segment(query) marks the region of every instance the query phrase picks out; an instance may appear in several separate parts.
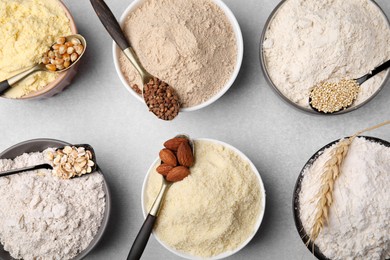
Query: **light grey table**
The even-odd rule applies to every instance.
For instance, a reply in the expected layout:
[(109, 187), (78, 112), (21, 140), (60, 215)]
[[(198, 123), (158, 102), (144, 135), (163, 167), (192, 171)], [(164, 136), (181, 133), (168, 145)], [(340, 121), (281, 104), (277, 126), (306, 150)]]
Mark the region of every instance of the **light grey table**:
[[(88, 50), (72, 86), (62, 93), (50, 99), (26, 102), (18, 102), (1, 99), (0, 104), (0, 121), (1, 128), (0, 151), (16, 143), (33, 138), (53, 138), (75, 143), (90, 143), (96, 150), (100, 167), (106, 173), (113, 196), (113, 210), (108, 230), (98, 247), (86, 259), (126, 259), (131, 245), (143, 221), (140, 198), (141, 188), (146, 171), (157, 155), (163, 141), (178, 133), (187, 133), (193, 137), (204, 137), (217, 139), (229, 143), (242, 151), (254, 162), (262, 176), (267, 194), (267, 205), (263, 223), (258, 233), (249, 245), (229, 259), (315, 259), (302, 243), (294, 225), (292, 210), (292, 193), (296, 179), (301, 169), (311, 155), (324, 145), (338, 138), (352, 134), (359, 130), (389, 119), (390, 89), (387, 85), (373, 101), (356, 111), (340, 116), (324, 117), (305, 114), (292, 108), (280, 100), (266, 83), (260, 68), (259, 55), (259, 44), (260, 34), (268, 16), (279, 1), (251, 0), (224, 0), (237, 17), (242, 29), (245, 45), (245, 53), (241, 71), (234, 85), (219, 101), (200, 111), (182, 114), (179, 118), (169, 123), (157, 120), (145, 109), (145, 105), (136, 100), (122, 85), (115, 71), (112, 58), (112, 41), (100, 23), (88, 1), (64, 0), (75, 18), (79, 30), (88, 40)], [(142, 259), (179, 259), (159, 245), (155, 239), (151, 238)], [(118, 18), (131, 1), (107, 0)], [(368, 134), (390, 140), (389, 126)], [(390, 1), (378, 0), (379, 5), (390, 15)]]

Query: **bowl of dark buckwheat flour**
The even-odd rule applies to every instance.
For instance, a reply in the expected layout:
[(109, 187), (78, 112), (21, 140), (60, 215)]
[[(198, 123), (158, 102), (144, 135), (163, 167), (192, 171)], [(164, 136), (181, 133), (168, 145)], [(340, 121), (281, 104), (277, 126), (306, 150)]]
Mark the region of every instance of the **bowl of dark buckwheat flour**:
[[(334, 141), (323, 147), (310, 158), (301, 171), (297, 180), (293, 196), (293, 211), (296, 228), (303, 242), (312, 253), (320, 260), (334, 260), (353, 259), (357, 260), (370, 259), (376, 259), (381, 260), (390, 259), (390, 193), (388, 187), (390, 180), (390, 142), (378, 138), (366, 136), (360, 136), (351, 141), (345, 153), (344, 146), (347, 138)], [(337, 161), (343, 157), (341, 166)], [(326, 177), (330, 172), (331, 178)]]
[[(269, 16), (262, 33), (260, 43), (260, 58), (262, 70), (267, 82), (278, 95), (289, 104), (302, 111), (312, 113), (318, 113), (310, 107), (309, 95), (315, 85), (325, 82), (336, 83), (346, 79), (357, 79), (365, 75), (384, 62), (390, 59), (390, 27), (388, 18), (378, 4), (370, 0), (341, 0), (327, 1), (305, 0), (282, 0)], [(385, 85), (390, 75), (389, 71), (384, 71), (361, 84), (357, 97), (352, 106), (334, 113), (321, 114), (326, 115), (335, 115), (353, 111), (363, 106), (373, 99)], [(340, 84), (340, 88), (346, 89), (347, 87)]]
[[(180, 111), (193, 111), (206, 107), (220, 98), (233, 84), (239, 72), (243, 56), (243, 39), (239, 24), (230, 9), (220, 0), (136, 0), (131, 3), (121, 16), (120, 23), (123, 31), (147, 71), (165, 81), (175, 89), (180, 99), (181, 107)], [(142, 83), (140, 76), (114, 42), (113, 47), (114, 64), (121, 81), (128, 91), (140, 101), (145, 102), (141, 95)]]
[[(53, 175), (51, 170), (42, 169), (33, 171), (29, 171), (5, 177), (0, 177), (0, 234), (0, 259), (8, 260), (17, 259), (31, 260), (36, 259), (64, 259), (79, 260), (85, 257), (98, 243), (102, 237), (107, 226), (111, 209), (110, 193), (102, 171), (97, 167), (97, 171), (70, 179), (63, 179)], [(34, 139), (17, 144), (0, 153), (0, 172), (45, 163), (51, 164), (48, 155), (56, 148), (60, 148), (70, 144), (62, 141), (51, 139)]]

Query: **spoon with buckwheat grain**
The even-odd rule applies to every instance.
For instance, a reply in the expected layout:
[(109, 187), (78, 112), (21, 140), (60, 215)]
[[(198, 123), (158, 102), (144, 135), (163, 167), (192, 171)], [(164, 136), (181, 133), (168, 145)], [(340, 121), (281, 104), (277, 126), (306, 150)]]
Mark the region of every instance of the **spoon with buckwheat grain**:
[(150, 111), (154, 113), (159, 118), (163, 120), (173, 120), (178, 115), (180, 107), (180, 100), (174, 88), (165, 82), (150, 74), (143, 66), (134, 50), (130, 45), (114, 15), (107, 5), (103, 0), (90, 0), (91, 3), (97, 15), (104, 26), (113, 39), (117, 44), (138, 72), (142, 79), (143, 85), (142, 93), (144, 100)]
[(318, 84), (313, 87), (309, 94), (309, 104), (312, 109), (320, 113), (329, 113), (329, 114), (337, 112), (341, 110), (346, 109), (352, 105), (356, 99), (359, 93), (361, 85), (369, 79), (390, 67), (390, 60), (388, 60), (371, 71), (365, 75), (357, 79), (344, 79), (340, 81), (335, 83), (327, 82), (322, 82)]
[(0, 96), (11, 88), (15, 86), (15, 84), (22, 80), (31, 74), (38, 71), (59, 72), (63, 72), (68, 70), (72, 67), (78, 62), (85, 52), (86, 46), (87, 46), (85, 38), (79, 34), (74, 34), (76, 35), (71, 35), (57, 38), (57, 39), (50, 48), (43, 56), (39, 63), (7, 79), (0, 82)]
[(131, 260), (140, 259), (147, 244), (162, 205), (165, 195), (172, 184), (176, 182), (181, 181), (190, 174), (190, 167), (194, 166), (195, 160), (194, 156), (195, 150), (194, 144), (188, 135), (178, 135), (164, 143), (165, 148), (160, 151), (159, 156), (162, 163), (156, 168), (156, 172), (162, 175), (162, 186), (140, 230), (134, 242), (127, 258), (127, 260)]
[(52, 170), (53, 175), (63, 179), (70, 179), (75, 177), (79, 177), (85, 174), (91, 173), (97, 170), (96, 157), (94, 150), (91, 145), (85, 144), (79, 144), (75, 145), (69, 145), (56, 149), (52, 151), (48, 151), (45, 158), (53, 164), (46, 163), (44, 164), (35, 165), (22, 168), (9, 170), (0, 172), (0, 177), (3, 177), (20, 173), (30, 171), (41, 169), (45, 169)]

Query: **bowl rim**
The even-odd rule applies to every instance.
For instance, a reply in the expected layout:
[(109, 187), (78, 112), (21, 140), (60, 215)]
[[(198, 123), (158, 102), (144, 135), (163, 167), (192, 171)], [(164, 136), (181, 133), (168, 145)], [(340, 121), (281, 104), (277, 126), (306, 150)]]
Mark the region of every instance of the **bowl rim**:
[[(390, 70), (388, 69), (381, 84), (377, 90), (369, 97), (364, 101), (359, 104), (337, 112), (331, 113), (319, 113), (310, 108), (304, 107), (297, 104), (284, 95), (281, 91), (273, 82), (268, 72), (267, 64), (264, 52), (263, 44), (269, 27), (275, 16), (283, 5), (290, 0), (281, 0), (273, 10), (267, 19), (260, 37), (259, 56), (261, 68), (262, 71), (267, 83), (271, 88), (285, 103), (290, 105), (294, 108), (302, 112), (313, 115), (326, 116), (334, 116), (343, 114), (351, 112), (356, 110), (368, 103), (378, 95), (381, 90), (385, 87), (390, 77)], [(388, 29), (390, 30), (390, 21), (386, 14), (380, 6), (375, 0), (368, 0), (373, 3), (386, 21), (388, 25)]]
[[(103, 217), (102, 222), (96, 234), (86, 248), (73, 258), (70, 260), (81, 260), (91, 252), (98, 245), (102, 238), (107, 228), (109, 222), (112, 205), (111, 204), (111, 193), (106, 179), (104, 174), (98, 165), (96, 172), (100, 174), (103, 178), (103, 189), (105, 193), (105, 209)], [(52, 147), (56, 145), (71, 145), (70, 143), (63, 141), (55, 139), (47, 138), (38, 138), (36, 139), (32, 139), (20, 142), (6, 149), (0, 153), (0, 159), (10, 159), (8, 158), (3, 158), (7, 153), (11, 153), (13, 150), (18, 149), (24, 146), (33, 144), (38, 145), (47, 146), (47, 148)], [(0, 244), (0, 252), (3, 251), (9, 254), (9, 252), (4, 250), (3, 245)], [(27, 152), (34, 152), (29, 150), (23, 149)], [(10, 259), (13, 259), (10, 255)]]
[[(292, 207), (294, 222), (295, 226), (302, 241), (307, 248), (317, 259), (322, 260), (331, 260), (324, 255), (320, 250), (316, 244), (311, 242), (307, 245), (307, 239), (304, 239), (308, 236), (303, 226), (302, 222), (300, 218), (300, 204), (299, 195), (301, 190), (301, 186), (304, 176), (305, 170), (309, 167), (322, 155), (324, 151), (332, 146), (344, 138), (341, 138), (328, 143), (324, 146), (314, 153), (310, 158), (304, 165), (298, 176), (294, 187), (292, 199)], [(359, 134), (358, 138), (363, 138), (368, 141), (380, 144), (390, 148), (390, 142), (376, 137), (360, 135)], [(350, 137), (345, 137), (346, 138)]]
[[(261, 199), (260, 212), (257, 220), (253, 229), (253, 233), (234, 250), (225, 252), (215, 256), (208, 258), (201, 257), (188, 254), (179, 251), (165, 244), (156, 234), (153, 229), (152, 233), (155, 239), (165, 248), (172, 253), (183, 258), (195, 260), (202, 259), (222, 259), (233, 255), (241, 250), (246, 246), (247, 246), (257, 233), (260, 227), (263, 220), (266, 208), (266, 193), (261, 175), (251, 160), (242, 152), (233, 146), (224, 142), (218, 140), (207, 138), (193, 138), (192, 141), (202, 141), (209, 142), (220, 145), (233, 151), (241, 158), (250, 165), (253, 173), (257, 178), (260, 187)], [(141, 201), (142, 211), (144, 219), (147, 217), (148, 211), (145, 207), (146, 187), (151, 174), (153, 173), (153, 169), (156, 164), (160, 163), (159, 157), (157, 157), (150, 166), (147, 172), (143, 182), (141, 194)]]
[[(47, 85), (40, 89), (36, 91), (34, 91), (26, 95), (19, 98), (10, 98), (2, 97), (4, 98), (14, 100), (30, 100), (35, 99), (39, 97), (42, 97), (47, 93), (51, 91), (57, 86), (64, 80), (65, 80), (72, 71), (72, 69), (59, 73), (58, 74), (58, 75), (54, 81), (48, 83)], [(65, 14), (69, 20), (69, 24), (71, 31), (72, 34), (78, 34), (78, 32), (74, 18), (71, 13), (67, 6), (60, 0), (56, 0), (60, 6), (61, 6), (65, 13)], [(79, 64), (75, 64), (74, 69), (77, 69), (78, 65)]]
[[(213, 96), (204, 102), (194, 106), (184, 108), (180, 108), (180, 112), (186, 112), (195, 111), (201, 109), (210, 105), (216, 101), (221, 97), (228, 91), (235, 81), (240, 71), (242, 65), (244, 50), (244, 45), (242, 33), (240, 26), (236, 18), (230, 8), (221, 0), (208, 0), (215, 4), (223, 11), (229, 22), (232, 27), (235, 36), (237, 48), (237, 53), (235, 67), (229, 79), (223, 87)], [(135, 92), (127, 82), (121, 70), (119, 62), (119, 53), (122, 51), (118, 48), (114, 40), (112, 43), (112, 50), (115, 69), (120, 80), (123, 86), (139, 101), (144, 103), (143, 98)], [(129, 14), (130, 13), (143, 4), (146, 0), (134, 0), (125, 10), (122, 14), (119, 21), (120, 26), (123, 28), (126, 19)]]

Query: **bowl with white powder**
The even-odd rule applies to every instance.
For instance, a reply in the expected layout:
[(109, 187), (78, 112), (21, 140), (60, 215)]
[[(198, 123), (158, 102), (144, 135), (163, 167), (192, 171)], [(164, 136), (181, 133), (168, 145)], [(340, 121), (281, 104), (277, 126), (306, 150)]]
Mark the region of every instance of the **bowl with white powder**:
[(305, 165), (298, 178), (294, 191), (293, 207), (295, 223), (300, 236), (309, 249), (318, 259), (325, 260), (331, 259), (335, 260), (342, 259), (390, 259), (390, 193), (388, 186), (390, 179), (390, 143), (374, 137), (358, 137), (353, 141), (341, 166), (338, 177), (333, 184), (332, 203), (328, 211), (328, 220), (313, 243), (306, 244), (312, 227), (316, 217), (315, 209), (318, 204), (318, 198), (316, 194), (321, 190), (321, 182), (324, 175), (324, 167), (331, 157), (332, 150), (339, 141), (339, 139), (327, 145), (314, 154)]
[[(370, 0), (336, 0), (332, 1), (300, 0), (284, 0), (273, 11), (265, 24), (260, 43), (260, 58), (263, 72), (268, 83), (283, 100), (297, 108), (306, 112), (317, 113), (309, 107), (309, 94), (312, 88), (317, 84), (324, 81), (337, 82), (343, 79), (356, 79), (366, 74), (390, 58), (390, 29), (389, 22), (385, 14), (375, 2)], [(357, 99), (351, 107), (331, 114), (341, 114), (355, 110), (367, 103), (384, 87), (390, 73), (385, 71), (362, 84)]]
[[(259, 173), (251, 162), (242, 152), (227, 144), (219, 141), (208, 139), (195, 139), (195, 165), (190, 168), (191, 174), (182, 181), (174, 183), (169, 189), (165, 198), (153, 232), (155, 238), (167, 249), (178, 256), (190, 259), (221, 259), (233, 255), (247, 245), (255, 235), (262, 221), (265, 207), (265, 190)], [(143, 184), (142, 197), (142, 207), (145, 218), (161, 186), (162, 176), (155, 171), (160, 162), (157, 158), (150, 168)]]
[[(110, 195), (108, 187), (102, 172), (99, 168), (96, 172), (69, 180), (60, 179), (56, 177), (48, 170), (41, 170), (25, 172), (20, 174), (0, 178), (0, 220), (0, 259), (8, 260), (17, 259), (66, 259), (79, 260), (85, 257), (98, 243), (102, 237), (107, 225), (111, 208)], [(0, 171), (44, 163), (50, 163), (45, 155), (51, 148), (62, 147), (69, 144), (61, 141), (50, 139), (36, 139), (20, 143), (6, 150), (0, 154)]]
[[(120, 24), (125, 34), (144, 66), (149, 72), (165, 81), (175, 88), (180, 98), (181, 104), (181, 111), (194, 111), (207, 106), (219, 99), (231, 86), (239, 73), (243, 56), (243, 39), (239, 24), (230, 9), (220, 0), (170, 0), (166, 1), (158, 0), (136, 0), (131, 3), (121, 17)], [(142, 84), (140, 76), (117, 46), (113, 43), (114, 64), (120, 79), (123, 84), (139, 101), (144, 102), (143, 98), (139, 95)]]

